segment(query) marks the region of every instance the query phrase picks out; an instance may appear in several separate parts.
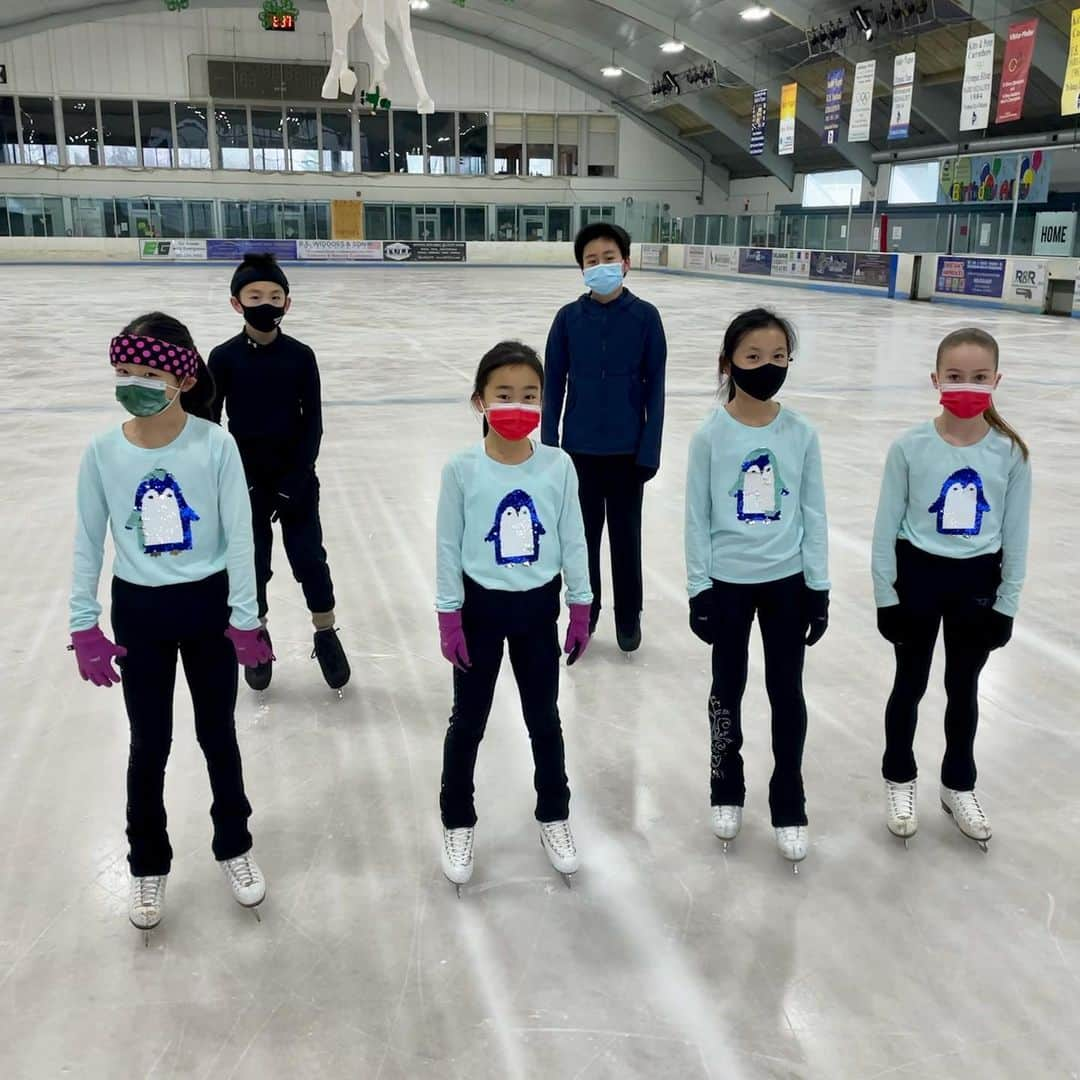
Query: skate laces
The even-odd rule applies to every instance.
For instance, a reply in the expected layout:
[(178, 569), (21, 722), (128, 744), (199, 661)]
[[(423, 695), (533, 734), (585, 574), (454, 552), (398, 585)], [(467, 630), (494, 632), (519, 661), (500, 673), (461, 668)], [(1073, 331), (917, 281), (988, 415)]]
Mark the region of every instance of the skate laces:
[(472, 860), (473, 838), (473, 830), (469, 828), (445, 829), (445, 846), (447, 854), (451, 862), (456, 865), (466, 865)]
[(159, 876), (148, 876), (135, 879), (134, 901), (136, 906), (140, 908), (150, 908), (157, 909), (160, 905), (160, 899), (162, 888), (163, 878)]
[(969, 792), (954, 792), (954, 807), (963, 817), (967, 823), (984, 826), (986, 825), (987, 819), (974, 791)]
[(568, 821), (542, 823), (542, 829), (549, 844), (560, 856), (571, 856), (575, 854), (575, 847)]
[(916, 794), (914, 783), (900, 784), (891, 782), (888, 786), (890, 809), (894, 817), (901, 818), (914, 818)]
[(258, 876), (250, 855), (245, 854), (225, 862), (227, 871), (234, 882), (241, 888), (249, 888), (258, 882)]

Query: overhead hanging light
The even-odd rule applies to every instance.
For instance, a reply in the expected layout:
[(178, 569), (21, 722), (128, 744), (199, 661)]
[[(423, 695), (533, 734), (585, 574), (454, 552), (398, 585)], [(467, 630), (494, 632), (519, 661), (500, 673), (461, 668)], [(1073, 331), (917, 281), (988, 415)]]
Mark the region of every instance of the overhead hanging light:
[(615, 61), (615, 54), (613, 48), (610, 63), (601, 69), (601, 73), (604, 78), (611, 79), (621, 77), (623, 70)]
[(429, 0), (410, 0), (410, 8), (415, 11), (424, 11), (429, 9), (430, 5)]
[(855, 24), (864, 36), (866, 41), (869, 42), (874, 38), (874, 27), (872, 21), (872, 12), (860, 6), (857, 6), (851, 10), (851, 16)]
[(767, 18), (771, 15), (771, 10), (767, 7), (757, 5), (753, 5), (742, 10), (739, 14), (743, 20), (754, 22), (763, 20)]
[(660, 47), (663, 52), (670, 54), (681, 53), (686, 47), (684, 43), (678, 39), (676, 25), (673, 21), (673, 31), (671, 39), (662, 43)]

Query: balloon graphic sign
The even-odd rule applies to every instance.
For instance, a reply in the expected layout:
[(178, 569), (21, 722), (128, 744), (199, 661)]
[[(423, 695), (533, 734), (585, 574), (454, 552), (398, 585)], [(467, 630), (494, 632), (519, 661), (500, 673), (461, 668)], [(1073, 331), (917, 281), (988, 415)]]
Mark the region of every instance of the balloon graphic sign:
[(942, 161), (939, 177), (938, 204), (1012, 202), (1016, 194), (1016, 186), (1019, 182), (1019, 202), (1042, 203), (1048, 199), (1050, 172), (1049, 161), (1040, 150), (1019, 155), (1009, 154), (992, 157), (963, 157)]

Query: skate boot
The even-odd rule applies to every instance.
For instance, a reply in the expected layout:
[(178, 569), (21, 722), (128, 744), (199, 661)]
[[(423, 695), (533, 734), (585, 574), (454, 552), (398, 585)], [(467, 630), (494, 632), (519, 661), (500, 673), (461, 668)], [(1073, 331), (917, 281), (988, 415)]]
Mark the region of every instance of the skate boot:
[[(259, 692), (265, 691), (271, 683), (273, 671), (273, 656), (270, 660), (254, 667), (244, 667), (244, 675), (248, 686), (253, 690)], [(272, 649), (269, 632), (264, 629), (267, 645)]]
[(142, 876), (131, 876), (129, 908), (129, 919), (133, 926), (144, 932), (144, 943), (148, 948), (150, 933), (160, 922), (163, 916), (167, 875)]
[(963, 835), (974, 841), (984, 852), (988, 852), (988, 842), (992, 835), (990, 823), (980, 805), (974, 791), (960, 792), (941, 785), (940, 796), (942, 808), (953, 820)]
[(541, 823), (539, 828), (541, 843), (552, 865), (563, 877), (569, 888), (572, 875), (580, 868), (580, 859), (574, 843), (568, 820)]
[(715, 836), (724, 842), (724, 852), (728, 850), (728, 844), (736, 838), (741, 828), (743, 811), (743, 806), (727, 805), (717, 806), (713, 805), (711, 809), (712, 821), (712, 829)]
[(778, 847), (782, 856), (793, 864), (793, 873), (798, 874), (798, 863), (806, 858), (808, 847), (808, 835), (806, 826), (787, 826), (785, 827), (776, 827), (775, 831)]
[(314, 637), (312, 657), (318, 660), (323, 676), (329, 687), (340, 692), (350, 679), (351, 669), (338, 637), (336, 628), (316, 630)]
[(250, 851), (237, 857), (219, 862), (229, 883), (236, 901), (242, 906), (251, 910), (258, 921), (262, 921), (256, 909), (266, 897), (266, 883), (263, 875)]
[(640, 616), (631, 621), (623, 624), (617, 621), (616, 626), (617, 645), (623, 653), (629, 654), (634, 652), (640, 647), (642, 638), (640, 623)]
[(887, 827), (893, 835), (904, 840), (906, 847), (908, 839), (916, 834), (918, 826), (916, 803), (916, 781), (898, 783), (885, 780), (886, 796)]
[(443, 826), (443, 844), (441, 858), (443, 874), (455, 887), (460, 898), (462, 886), (471, 880), (473, 869), (474, 827), (450, 829)]

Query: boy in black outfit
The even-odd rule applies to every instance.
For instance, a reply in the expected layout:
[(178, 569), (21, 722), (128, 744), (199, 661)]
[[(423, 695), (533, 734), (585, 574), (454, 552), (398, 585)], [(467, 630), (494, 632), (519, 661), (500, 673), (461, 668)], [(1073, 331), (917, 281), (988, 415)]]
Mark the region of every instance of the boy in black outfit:
[[(242, 333), (214, 349), (207, 364), (216, 384), (215, 419), (220, 421), (223, 406), (228, 412), (229, 428), (239, 447), (248, 482), (252, 508), (259, 614), (265, 625), (267, 613), (266, 586), (271, 577), (272, 522), (280, 521), (285, 550), (295, 578), (301, 584), (315, 629), (313, 658), (317, 658), (329, 687), (340, 690), (349, 680), (351, 670), (335, 630), (334, 595), (319, 515), (319, 483), (315, 470), (322, 434), (320, 379), (313, 350), (279, 331), (279, 324), (291, 305), (288, 280), (272, 254), (246, 256), (231, 279), (232, 308), (246, 320)], [(266, 690), (272, 678), (272, 661), (254, 668), (244, 668), (247, 682), (254, 690)]]

